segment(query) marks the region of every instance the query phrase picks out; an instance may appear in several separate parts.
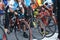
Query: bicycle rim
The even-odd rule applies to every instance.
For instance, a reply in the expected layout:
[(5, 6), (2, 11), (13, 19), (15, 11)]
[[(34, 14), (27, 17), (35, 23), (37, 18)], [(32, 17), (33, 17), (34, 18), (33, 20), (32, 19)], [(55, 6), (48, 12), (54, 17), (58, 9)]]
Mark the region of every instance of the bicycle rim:
[(45, 36), (45, 26), (40, 18), (39, 21), (40, 22), (43, 29), (44, 29), (42, 33), (42, 31), (40, 26), (38, 26), (38, 31), (41, 36), (41, 38), (42, 40)]

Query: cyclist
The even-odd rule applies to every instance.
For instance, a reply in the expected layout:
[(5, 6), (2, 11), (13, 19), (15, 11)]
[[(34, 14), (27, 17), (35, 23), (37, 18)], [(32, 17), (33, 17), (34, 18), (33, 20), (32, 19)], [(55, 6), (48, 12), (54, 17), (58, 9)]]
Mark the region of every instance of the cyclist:
[(45, 5), (45, 6), (47, 9), (47, 11), (49, 14), (53, 19), (56, 24), (57, 22), (55, 21), (57, 21), (55, 17), (55, 14), (53, 12), (53, 5), (52, 7), (53, 3), (51, 2), (49, 3), (48, 1)]
[[(17, 18), (16, 21), (17, 19), (18, 30), (20, 30), (20, 21), (21, 23), (23, 19), (24, 24), (26, 21), (24, 19), (24, 9), (21, 3), (21, 0), (14, 0), (13, 3), (12, 2), (11, 4), (12, 0), (9, 5), (9, 9), (10, 13), (9, 14), (10, 20), (11, 24), (10, 22), (11, 25), (9, 26), (13, 27), (11, 19), (11, 16), (12, 18), (15, 14)], [(23, 36), (26, 38), (28, 38), (28, 36), (25, 31), (24, 29)], [(23, 23), (22, 22), (22, 24), (23, 24)]]
[(18, 3), (14, 0), (10, 0), (8, 5), (9, 7), (9, 11), (8, 9), (9, 13), (8, 11), (9, 17), (9, 22), (10, 26), (9, 24), (10, 28), (10, 30), (11, 32), (13, 27), (11, 18), (15, 17), (13, 16), (18, 14), (15, 10), (17, 9), (18, 5)]
[[(48, 2), (48, 3), (43, 4), (41, 12), (40, 12), (40, 16), (42, 18), (42, 20), (46, 27), (48, 25), (48, 18), (46, 17), (46, 19), (44, 19), (44, 16), (48, 15), (48, 16), (51, 16), (54, 20), (56, 24), (56, 20), (53, 13), (53, 7), (52, 7), (52, 4)], [(41, 25), (42, 30), (44, 30)], [(49, 3), (49, 4), (48, 4)]]
[[(19, 20), (21, 25), (24, 25), (22, 28), (23, 28), (23, 36), (26, 38), (28, 38), (28, 36), (26, 32), (25, 33), (26, 29), (26, 26), (23, 24), (25, 24), (26, 20), (25, 22), (25, 17), (24, 12), (25, 12), (24, 8), (22, 4), (22, 0), (18, 0), (20, 10), (21, 10), (19, 14), (21, 14), (19, 16)], [(27, 23), (27, 25), (28, 25), (28, 24)]]

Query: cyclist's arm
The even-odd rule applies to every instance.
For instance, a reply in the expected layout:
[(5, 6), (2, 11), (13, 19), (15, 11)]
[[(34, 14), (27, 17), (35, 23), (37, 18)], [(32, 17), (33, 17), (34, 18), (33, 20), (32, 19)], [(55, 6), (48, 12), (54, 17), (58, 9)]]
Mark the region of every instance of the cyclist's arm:
[(16, 15), (18, 15), (18, 13), (13, 10), (11, 10), (13, 9), (9, 7), (9, 11), (15, 14)]
[(14, 10), (11, 10), (13, 9), (9, 7), (9, 11), (12, 12), (14, 12)]
[(53, 8), (51, 5), (50, 8), (46, 7), (46, 5), (43, 6), (49, 11), (51, 10), (52, 12)]
[(51, 6), (50, 10), (53, 11), (53, 6)]
[(22, 6), (22, 13), (24, 13), (24, 8)]

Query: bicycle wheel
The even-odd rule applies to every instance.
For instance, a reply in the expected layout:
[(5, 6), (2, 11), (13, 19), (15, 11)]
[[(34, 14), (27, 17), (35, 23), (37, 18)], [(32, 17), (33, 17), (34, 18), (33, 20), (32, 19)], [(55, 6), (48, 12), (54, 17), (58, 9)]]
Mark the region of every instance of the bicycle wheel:
[[(38, 32), (41, 36), (41, 38), (42, 40), (45, 36), (45, 31), (46, 33), (45, 28), (45, 26), (40, 18), (39, 20), (38, 18), (38, 25), (37, 30), (38, 28)], [(43, 29), (43, 30), (42, 31), (42, 29)]]
[(2, 38), (2, 40), (8, 40), (7, 37), (7, 36), (3, 28), (0, 26), (0, 38)]
[[(44, 35), (43, 37), (44, 34), (41, 34), (41, 29), (39, 25), (41, 21), (40, 20), (40, 19), (35, 18), (31, 18), (30, 21), (29, 21), (32, 32), (33, 39), (39, 39), (37, 40), (44, 38)], [(32, 25), (33, 27), (34, 28), (31, 27)], [(41, 24), (43, 25), (42, 22)]]
[(48, 17), (48, 22), (49, 22), (46, 28), (46, 30), (48, 33), (48, 34), (44, 36), (49, 37), (50, 37), (54, 35), (56, 31), (56, 23), (55, 25), (54, 21), (52, 17)]
[(24, 23), (24, 25), (21, 25), (27, 27), (28, 29), (30, 29), (25, 31), (29, 37), (28, 38), (24, 38), (23, 35), (23, 31), (17, 31), (16, 29), (18, 28), (15, 27), (15, 35), (17, 39), (18, 40), (31, 40), (30, 36), (31, 37), (30, 33), (31, 35), (30, 30), (31, 29), (27, 26), (29, 24), (25, 21), (20, 21)]

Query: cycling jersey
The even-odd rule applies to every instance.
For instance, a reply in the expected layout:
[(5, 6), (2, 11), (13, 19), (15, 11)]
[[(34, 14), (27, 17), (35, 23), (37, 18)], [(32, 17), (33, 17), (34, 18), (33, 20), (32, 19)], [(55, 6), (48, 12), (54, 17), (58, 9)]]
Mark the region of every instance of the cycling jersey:
[(32, 5), (32, 9), (36, 9), (38, 6), (36, 3)]
[(19, 3), (19, 7), (18, 8), (20, 12), (17, 13), (19, 13), (18, 16), (19, 19), (24, 19), (24, 13), (21, 12), (21, 11), (23, 7), (20, 1)]
[(41, 6), (43, 1), (44, 0), (36, 0), (37, 5)]
[(11, 10), (16, 10), (18, 6), (18, 3), (13, 1), (13, 4), (12, 1), (10, 1), (9, 6), (11, 8), (13, 9)]
[(30, 6), (31, 2), (31, 0), (24, 0), (24, 2), (27, 7)]
[[(11, 2), (10, 0), (8, 5), (10, 6), (8, 7), (15, 11), (17, 9), (18, 5), (18, 3), (14, 1), (11, 0)], [(8, 10), (9, 11), (8, 15), (9, 13), (9, 18), (10, 18), (14, 17), (14, 13), (13, 13)]]
[(4, 4), (7, 5), (8, 4), (7, 0), (3, 0)]

